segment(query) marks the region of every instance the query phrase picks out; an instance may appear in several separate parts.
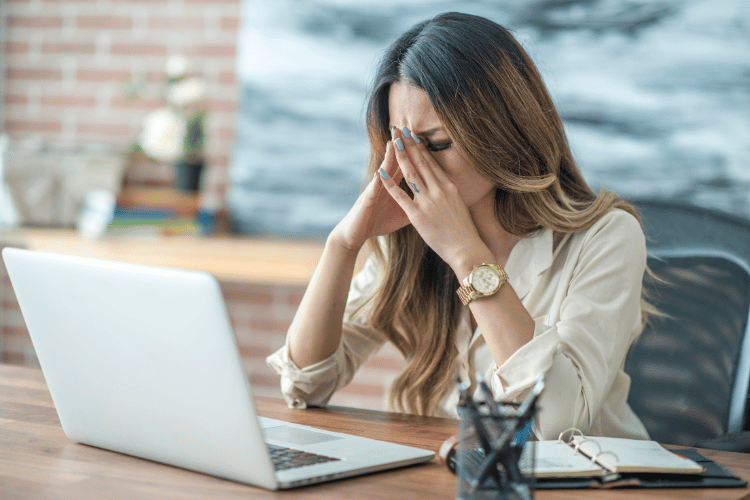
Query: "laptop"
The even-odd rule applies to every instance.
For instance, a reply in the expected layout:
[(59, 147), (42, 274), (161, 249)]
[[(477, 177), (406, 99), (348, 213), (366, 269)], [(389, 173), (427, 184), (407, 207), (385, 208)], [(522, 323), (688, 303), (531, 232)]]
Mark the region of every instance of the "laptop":
[[(435, 456), (431, 451), (264, 418), (257, 416), (247, 373), (232, 330), (218, 282), (209, 273), (60, 255), (6, 247), (1, 253), (65, 434), (73, 441), (269, 489), (285, 489), (429, 461)], [(288, 454), (288, 449), (297, 460), (285, 458), (274, 468), (274, 456)]]

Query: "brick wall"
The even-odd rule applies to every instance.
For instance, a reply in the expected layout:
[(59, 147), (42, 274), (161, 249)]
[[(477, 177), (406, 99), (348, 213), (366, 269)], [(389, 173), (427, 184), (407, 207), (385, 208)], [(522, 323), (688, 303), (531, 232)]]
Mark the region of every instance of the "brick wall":
[[(125, 150), (132, 143), (146, 114), (162, 105), (160, 89), (167, 58), (181, 53), (191, 62), (194, 73), (203, 77), (207, 85), (207, 161), (209, 169), (204, 180), (207, 189), (223, 195), (232, 151), (239, 89), (235, 71), (241, 0), (5, 0), (3, 6), (2, 47), (2, 130), (14, 140), (36, 140), (63, 147), (80, 147), (94, 142)], [(171, 184), (173, 173), (170, 165), (154, 164), (140, 158), (132, 160), (126, 179), (137, 184)], [(123, 99), (123, 84), (133, 73), (146, 70), (151, 84), (145, 97), (133, 103)]]

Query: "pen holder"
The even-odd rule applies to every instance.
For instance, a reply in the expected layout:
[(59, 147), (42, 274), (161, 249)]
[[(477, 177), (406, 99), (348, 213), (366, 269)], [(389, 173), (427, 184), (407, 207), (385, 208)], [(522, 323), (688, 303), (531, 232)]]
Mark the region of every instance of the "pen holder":
[(457, 476), (457, 500), (464, 500), (511, 500), (533, 500), (534, 483), (534, 442), (528, 439), (534, 411), (519, 416), (516, 405), (497, 404), (492, 411), (485, 405), (459, 406), (459, 440), (456, 448)]

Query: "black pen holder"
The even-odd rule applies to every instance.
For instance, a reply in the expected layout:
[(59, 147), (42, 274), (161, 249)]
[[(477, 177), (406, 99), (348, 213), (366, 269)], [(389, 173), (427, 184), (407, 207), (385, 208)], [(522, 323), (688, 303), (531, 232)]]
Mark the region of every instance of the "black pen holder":
[(530, 411), (523, 415), (518, 415), (518, 406), (510, 404), (497, 404), (491, 413), (487, 405), (476, 405), (467, 406), (459, 405), (459, 441), (456, 448), (457, 500), (532, 500), (535, 482), (534, 473), (535, 453), (533, 440), (529, 439), (530, 431), (535, 411)]

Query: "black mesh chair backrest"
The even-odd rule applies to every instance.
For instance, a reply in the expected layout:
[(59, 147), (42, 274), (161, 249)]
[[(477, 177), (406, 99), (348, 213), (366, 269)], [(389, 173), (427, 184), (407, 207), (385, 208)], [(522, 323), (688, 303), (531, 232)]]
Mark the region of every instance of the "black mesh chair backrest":
[(750, 222), (724, 213), (684, 204), (665, 201), (643, 200), (632, 202), (641, 213), (648, 242), (650, 268), (658, 279), (643, 279), (649, 301), (659, 309), (663, 316), (651, 316), (649, 323), (631, 348), (624, 369), (632, 377), (628, 402), (644, 423), (652, 438), (660, 442), (690, 446), (700, 441), (749, 428), (745, 413), (750, 382), (750, 335), (747, 331), (750, 308)]
[(748, 373), (742, 373), (740, 357), (744, 350), (750, 303), (750, 273), (746, 267), (730, 257), (705, 253), (690, 254), (653, 256), (649, 258), (649, 266), (659, 280), (644, 279), (649, 302), (658, 308), (662, 316), (653, 316), (629, 352), (625, 368), (631, 379), (629, 403), (649, 431), (651, 438), (659, 442), (691, 446), (701, 440), (714, 438), (742, 428), (747, 384), (735, 384), (739, 376), (748, 379)]

